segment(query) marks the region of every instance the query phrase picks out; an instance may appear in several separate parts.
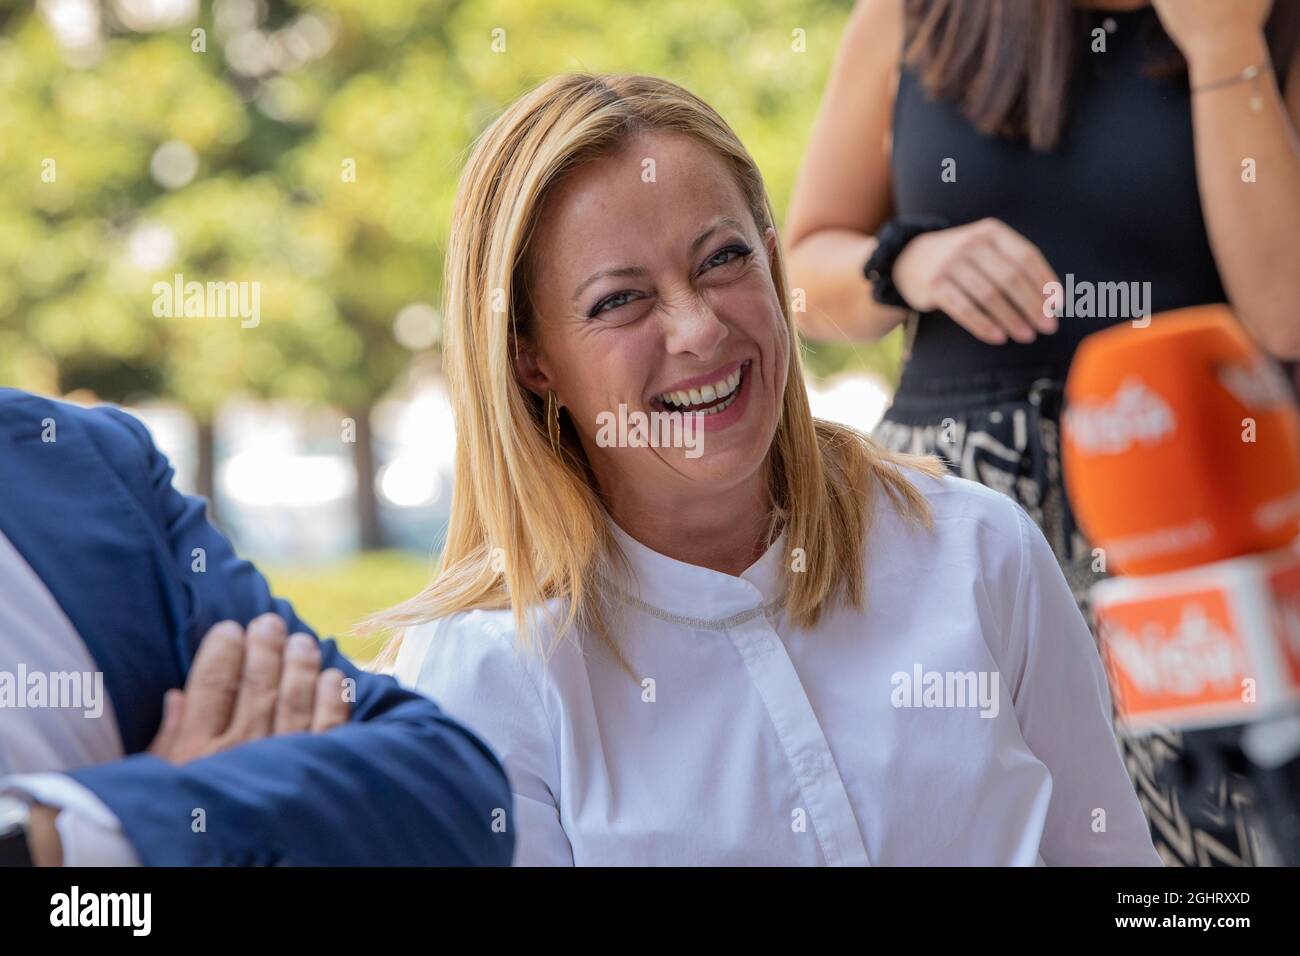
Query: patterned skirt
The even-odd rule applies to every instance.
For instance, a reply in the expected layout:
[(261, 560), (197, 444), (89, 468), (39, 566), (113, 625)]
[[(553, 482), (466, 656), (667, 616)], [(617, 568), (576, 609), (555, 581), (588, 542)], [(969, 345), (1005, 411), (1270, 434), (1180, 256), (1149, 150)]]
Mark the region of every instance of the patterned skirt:
[[(1045, 534), (1087, 621), (1092, 622), (1088, 591), (1105, 573), (1096, 569), (1092, 546), (1077, 528), (1064, 491), (1059, 452), (1059, 427), (1063, 398), (1062, 382), (1044, 373), (1026, 391), (1023, 371), (1014, 377), (996, 372), (939, 387), (911, 388), (900, 394), (874, 433), (875, 439), (890, 450), (941, 456), (954, 474), (1005, 493), (1021, 504)], [(1150, 824), (1153, 841), (1168, 866), (1255, 866), (1279, 863), (1259, 794), (1238, 748), (1239, 728), (1187, 731), (1164, 728), (1140, 735), (1128, 734), (1116, 718), (1117, 739), (1140, 802)]]

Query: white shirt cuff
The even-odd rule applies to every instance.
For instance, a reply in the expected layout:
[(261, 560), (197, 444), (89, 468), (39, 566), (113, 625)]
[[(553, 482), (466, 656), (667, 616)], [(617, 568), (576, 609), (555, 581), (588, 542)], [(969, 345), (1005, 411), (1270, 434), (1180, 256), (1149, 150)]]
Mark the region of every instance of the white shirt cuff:
[(61, 842), (64, 866), (101, 866), (134, 867), (141, 865), (138, 855), (123, 833), (118, 818), (95, 794), (73, 779), (58, 773), (31, 773), (0, 777), (0, 791), (49, 806), (61, 808), (55, 823)]

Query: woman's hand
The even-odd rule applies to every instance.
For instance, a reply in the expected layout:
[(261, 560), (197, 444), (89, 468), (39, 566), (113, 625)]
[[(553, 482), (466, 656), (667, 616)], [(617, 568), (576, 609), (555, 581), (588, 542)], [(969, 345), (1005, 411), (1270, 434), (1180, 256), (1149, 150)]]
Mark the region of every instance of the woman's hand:
[(319, 733), (347, 722), (350, 707), (344, 694), (343, 673), (336, 669), (320, 670), (321, 658), (318, 643), (307, 633), (287, 637), (285, 622), (278, 615), (266, 614), (251, 621), (246, 633), (231, 620), (215, 625), (202, 640), (183, 690), (170, 690), (165, 697), (163, 724), (148, 751), (160, 758), (178, 764), (214, 754), (248, 742), (273, 735), (307, 731)]
[(983, 342), (1003, 345), (1009, 336), (1019, 343), (1032, 342), (1038, 333), (1050, 334), (1057, 330), (1057, 319), (1045, 310), (1047, 284), (1059, 280), (1037, 247), (1000, 220), (989, 218), (971, 224), (923, 234), (908, 243), (894, 265), (894, 281), (906, 301), (917, 311), (941, 310)]
[[(1153, 0), (1153, 5), (1166, 32), (1179, 48), (1191, 67), (1201, 60), (1223, 50), (1256, 42), (1260, 39), (1274, 0)], [(1252, 65), (1244, 62), (1240, 68)]]

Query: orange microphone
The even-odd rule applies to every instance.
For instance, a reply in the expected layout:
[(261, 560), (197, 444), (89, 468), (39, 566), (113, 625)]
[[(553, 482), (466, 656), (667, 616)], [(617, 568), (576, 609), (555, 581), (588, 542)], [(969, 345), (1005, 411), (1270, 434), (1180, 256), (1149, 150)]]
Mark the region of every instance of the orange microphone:
[(1086, 338), (1077, 352), (1066, 387), (1062, 458), (1067, 491), (1079, 525), (1094, 545), (1105, 570), (1121, 575), (1094, 586), (1092, 603), (1117, 706), (1130, 730), (1159, 725), (1193, 728), (1249, 723), (1300, 712), (1300, 477), (1300, 409), (1279, 368), (1253, 345), (1225, 306), (1211, 306), (1164, 313), (1146, 327), (1117, 326)]
[(1166, 313), (1143, 329), (1121, 325), (1086, 338), (1078, 349), (1067, 384), (1063, 465), (1071, 502), (1088, 537), (1105, 550), (1111, 569), (1138, 576), (1164, 572), (1285, 546), (1300, 533), (1300, 419), (1291, 390), (1280, 370), (1252, 344), (1225, 306), (1207, 306)]

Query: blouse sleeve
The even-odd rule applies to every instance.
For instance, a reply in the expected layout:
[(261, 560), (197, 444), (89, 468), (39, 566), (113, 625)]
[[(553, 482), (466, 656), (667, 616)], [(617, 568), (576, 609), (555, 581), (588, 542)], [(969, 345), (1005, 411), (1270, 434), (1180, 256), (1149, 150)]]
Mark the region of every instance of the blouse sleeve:
[(1035, 755), (1048, 767), (1052, 778), (1051, 798), (1040, 853), (1047, 865), (1162, 865), (1115, 739), (1110, 698), (1106, 677), (1094, 639), (1044, 536), (1019, 505), (1014, 505), (1019, 528), (1020, 558), (1008, 639), (1009, 670), (1014, 707), (1024, 740)]
[(397, 667), (399, 679), (433, 699), (444, 711), (476, 733), (497, 755), (510, 778), (514, 807), (505, 809), (505, 825), (514, 828), (516, 840), (514, 866), (573, 866), (572, 849), (561, 824), (558, 807), (559, 775), (552, 734), (535, 680), (510, 634), (487, 613), (476, 611), (452, 616), (410, 629), (405, 636)]

